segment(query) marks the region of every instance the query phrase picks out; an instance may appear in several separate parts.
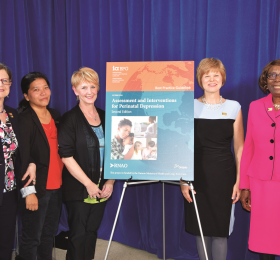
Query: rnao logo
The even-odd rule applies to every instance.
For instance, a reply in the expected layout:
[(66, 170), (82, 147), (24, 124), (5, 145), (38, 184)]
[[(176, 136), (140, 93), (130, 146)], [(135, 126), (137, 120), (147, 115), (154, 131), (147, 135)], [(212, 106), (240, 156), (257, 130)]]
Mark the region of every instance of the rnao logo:
[(128, 71), (128, 67), (120, 67), (120, 70), (123, 71)]
[(113, 66), (113, 71), (119, 71), (120, 69), (120, 67), (117, 67)]
[(174, 168), (185, 169), (187, 169), (187, 166), (180, 166), (176, 164), (175, 163)]
[(115, 164), (110, 163), (110, 168), (113, 168), (111, 167), (116, 168), (127, 168), (128, 166), (128, 164), (121, 164), (113, 163)]

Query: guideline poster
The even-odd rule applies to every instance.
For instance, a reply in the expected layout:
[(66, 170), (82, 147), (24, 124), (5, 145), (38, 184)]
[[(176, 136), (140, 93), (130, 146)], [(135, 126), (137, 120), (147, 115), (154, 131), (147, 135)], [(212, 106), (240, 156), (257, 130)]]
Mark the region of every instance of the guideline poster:
[(167, 62), (107, 62), (106, 79), (106, 122), (105, 145), (105, 179), (119, 179), (148, 180), (193, 180), (194, 121), (194, 61), (169, 61)]

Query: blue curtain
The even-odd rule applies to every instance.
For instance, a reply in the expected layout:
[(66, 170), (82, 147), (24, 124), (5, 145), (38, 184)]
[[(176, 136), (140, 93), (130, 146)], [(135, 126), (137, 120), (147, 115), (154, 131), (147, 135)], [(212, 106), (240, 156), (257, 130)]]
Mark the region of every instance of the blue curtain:
[[(23, 97), (20, 90), (20, 81), (23, 75), (31, 71), (41, 71), (49, 77), (52, 94), (50, 106), (64, 113), (76, 104), (70, 81), (73, 72), (83, 66), (87, 66), (96, 70), (100, 77), (100, 91), (96, 105), (105, 108), (106, 62), (117, 61), (157, 61), (194, 60), (196, 65), (205, 57), (215, 57), (221, 59), (227, 70), (227, 81), (221, 92), (225, 98), (239, 101), (242, 106), (245, 129), (248, 109), (250, 102), (264, 96), (258, 86), (258, 78), (262, 69), (269, 61), (280, 58), (280, 0), (238, 0), (232, 1), (214, 0), (66, 0), (0, 0), (0, 61), (8, 65), (12, 70), (14, 77), (10, 95), (5, 103), (15, 108)], [(114, 236), (114, 240), (136, 248), (143, 249), (162, 257), (162, 183), (128, 187)], [(166, 214), (166, 257), (174, 259), (198, 259), (194, 237), (184, 232), (183, 200), (179, 187), (165, 184)], [(247, 244), (250, 214), (242, 210), (239, 202), (236, 209), (236, 219), (234, 232), (229, 239), (228, 260), (243, 259), (258, 259), (257, 255), (248, 251)], [(109, 201), (99, 233), (99, 237), (105, 239), (109, 238), (122, 189), (122, 182), (118, 181), (115, 186), (113, 198)], [(196, 84), (194, 96), (198, 97), (202, 94), (202, 90)]]

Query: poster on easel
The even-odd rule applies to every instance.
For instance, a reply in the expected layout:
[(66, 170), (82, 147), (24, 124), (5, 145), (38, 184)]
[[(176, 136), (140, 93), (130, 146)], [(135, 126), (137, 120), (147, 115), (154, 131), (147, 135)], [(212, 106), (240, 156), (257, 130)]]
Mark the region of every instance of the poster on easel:
[(104, 171), (105, 179), (121, 179), (126, 180), (132, 177), (135, 180), (178, 180), (182, 179), (192, 181), (193, 177), (194, 128), (194, 61), (171, 61), (163, 62), (153, 61), (151, 62), (107, 62), (106, 69), (106, 107), (105, 156)]

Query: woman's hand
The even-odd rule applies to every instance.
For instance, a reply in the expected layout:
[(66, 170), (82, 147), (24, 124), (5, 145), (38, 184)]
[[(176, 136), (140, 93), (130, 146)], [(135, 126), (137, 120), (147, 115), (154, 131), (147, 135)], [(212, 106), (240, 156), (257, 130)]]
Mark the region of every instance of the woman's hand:
[(34, 193), (29, 195), (25, 198), (26, 202), (26, 209), (33, 211), (39, 210), (38, 209), (38, 199), (37, 197)]
[(232, 201), (233, 199), (232, 204), (234, 204), (240, 199), (241, 191), (239, 189), (239, 183), (236, 183), (233, 188), (232, 199)]
[(99, 194), (103, 193), (101, 191), (96, 184), (91, 181), (86, 185), (85, 186), (89, 195), (91, 199), (94, 198), (99, 198), (102, 196)]
[(112, 194), (113, 190), (113, 187), (115, 180), (107, 180), (103, 186), (103, 187), (100, 198), (104, 198), (108, 199)]
[[(192, 199), (190, 195), (190, 191), (191, 189), (189, 185), (180, 185), (181, 187), (181, 191), (186, 200), (190, 203), (192, 202)], [(194, 192), (194, 194), (196, 194), (195, 190), (193, 190)]]
[(250, 190), (243, 189), (241, 192), (241, 196), (240, 200), (243, 208), (248, 211), (251, 211), (251, 194)]
[(29, 181), (28, 179), (27, 183), (23, 186), (26, 187), (31, 183), (32, 180), (34, 186), (36, 182), (36, 164), (32, 163), (30, 163), (25, 174), (24, 175), (22, 179), (23, 181), (25, 180), (28, 175), (29, 177)]

